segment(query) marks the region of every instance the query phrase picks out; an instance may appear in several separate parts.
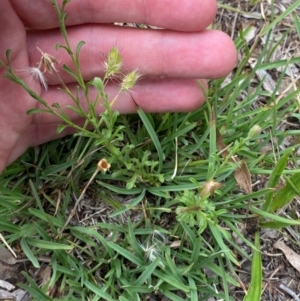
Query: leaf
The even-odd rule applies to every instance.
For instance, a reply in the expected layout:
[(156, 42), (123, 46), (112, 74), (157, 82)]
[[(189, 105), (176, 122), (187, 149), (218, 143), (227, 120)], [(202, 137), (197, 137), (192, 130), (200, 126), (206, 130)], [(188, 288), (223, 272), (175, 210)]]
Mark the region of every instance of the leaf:
[(74, 247), (71, 245), (62, 244), (49, 241), (42, 240), (36, 239), (26, 238), (26, 242), (30, 245), (43, 249), (56, 250), (72, 250)]
[(290, 248), (282, 241), (277, 241), (274, 245), (273, 244), (274, 248), (279, 249), (283, 252), (290, 264), (299, 272), (300, 272), (300, 255), (295, 252)]
[(143, 123), (154, 144), (157, 151), (159, 162), (159, 167), (157, 173), (160, 173), (161, 169), (162, 169), (164, 154), (159, 140), (155, 130), (152, 126), (150, 121), (148, 118), (146, 113), (139, 107), (138, 106), (137, 112)]
[(222, 136), (218, 129), (216, 131), (216, 141), (217, 147), (219, 151), (224, 159), (229, 155), (229, 153), (228, 149), (226, 145), (223, 141)]
[(235, 170), (234, 175), (235, 179), (238, 184), (247, 194), (251, 194), (252, 192), (252, 186), (251, 175), (249, 171), (248, 167), (245, 161), (243, 160), (240, 166)]
[[(237, 168), (234, 173), (234, 176), (237, 183), (240, 187), (242, 189), (248, 194), (252, 194), (252, 184), (251, 175), (249, 171), (248, 167), (245, 161), (243, 160), (239, 166)], [(224, 159), (228, 157), (229, 153), (229, 152), (226, 145), (223, 141), (221, 134), (217, 128), (217, 141), (216, 139), (217, 146), (221, 154)], [(233, 157), (228, 160), (230, 162), (237, 163), (241, 160), (236, 156), (233, 159)]]
[(287, 16), (300, 5), (300, 0), (299, 0), (290, 5), (288, 9), (287, 9), (281, 14), (273, 21), (264, 28), (260, 34), (261, 34), (261, 36), (267, 33), (268, 31), (273, 29), (276, 25), (278, 23), (282, 20)]
[(76, 49), (76, 57), (75, 55), (76, 59), (76, 63), (79, 64), (79, 57), (80, 51), (82, 47), (85, 43), (84, 41), (80, 41), (77, 46)]
[(269, 212), (273, 212), (282, 207), (292, 200), (296, 195), (299, 195), (299, 188), (300, 178), (300, 173), (296, 173), (291, 176), (287, 181), (284, 187), (278, 190), (269, 207)]
[(25, 237), (22, 237), (21, 241), (20, 239), (20, 244), (24, 253), (31, 262), (35, 268), (39, 268), (40, 266), (39, 262), (33, 254), (26, 241)]
[[(285, 168), (290, 155), (293, 150), (294, 149), (290, 149), (285, 152), (278, 161), (275, 167), (272, 172), (271, 176), (270, 176), (268, 184), (268, 188), (275, 188)], [(266, 200), (263, 206), (263, 210), (266, 211), (271, 211), (270, 208), (274, 192), (273, 190), (270, 190), (270, 192), (268, 192), (266, 196)]]
[(28, 115), (30, 115), (40, 113), (51, 113), (51, 111), (47, 109), (30, 109), (25, 113)]
[(251, 277), (251, 281), (249, 287), (247, 295), (244, 297), (243, 301), (260, 301), (261, 299), (262, 285), (262, 265), (260, 247), (259, 232), (256, 232), (255, 235), (255, 243), (254, 243), (256, 248), (254, 251), (252, 263)]

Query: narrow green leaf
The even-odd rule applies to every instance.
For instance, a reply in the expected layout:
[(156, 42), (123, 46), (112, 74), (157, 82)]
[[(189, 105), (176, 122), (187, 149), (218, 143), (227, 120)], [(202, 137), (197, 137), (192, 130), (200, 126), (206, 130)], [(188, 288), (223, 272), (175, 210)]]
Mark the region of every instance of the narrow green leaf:
[(183, 283), (184, 281), (183, 277), (181, 276), (180, 272), (175, 264), (168, 253), (166, 253), (165, 256), (167, 264), (167, 266), (170, 270), (172, 274), (178, 281)]
[(293, 18), (295, 25), (298, 35), (299, 39), (300, 37), (300, 20), (297, 14), (297, 13), (294, 12), (293, 14)]
[(287, 225), (300, 225), (300, 219), (296, 220), (284, 218), (279, 216), (278, 215), (267, 212), (261, 210), (251, 206), (250, 209), (250, 211), (259, 215), (266, 218), (271, 219), (274, 221), (277, 221), (281, 223), (285, 223)]
[(66, 107), (70, 109), (75, 112), (78, 116), (85, 117), (86, 117), (86, 116), (85, 112), (81, 112), (83, 111), (79, 108), (72, 105), (67, 105)]
[(26, 241), (26, 238), (24, 237), (22, 237), (20, 241), (20, 244), (24, 253), (31, 262), (35, 268), (39, 268), (40, 266), (39, 262), (33, 254)]
[(9, 63), (10, 63), (10, 55), (12, 51), (12, 49), (7, 49), (6, 52), (6, 57)]
[(74, 78), (76, 82), (80, 82), (78, 75), (70, 68), (66, 65), (64, 64), (62, 68), (63, 70), (69, 74)]
[(276, 221), (270, 221), (268, 222), (262, 222), (260, 223), (260, 227), (264, 228), (277, 229), (285, 228), (289, 225), (288, 223), (284, 223)]
[(44, 209), (38, 194), (35, 186), (32, 180), (30, 178), (29, 183), (30, 187), (33, 195), (38, 206), (41, 212), (44, 212)]
[(161, 260), (158, 256), (150, 265), (146, 267), (144, 271), (132, 285), (134, 286), (138, 286), (143, 284), (149, 279), (150, 279), (153, 272), (159, 264), (161, 261)]
[(57, 133), (59, 134), (63, 131), (69, 126), (67, 125), (59, 125), (57, 129)]
[[(300, 177), (300, 173), (296, 173), (298, 174), (293, 174), (286, 182), (285, 186), (279, 190), (278, 190), (269, 207), (269, 211), (272, 212), (276, 211), (277, 209), (281, 208), (288, 203), (297, 195), (299, 195), (298, 191), (299, 189)], [(294, 189), (296, 188), (297, 190)]]
[(260, 248), (260, 236), (259, 238), (260, 233), (256, 231), (255, 236), (255, 242), (254, 244), (256, 248), (254, 251), (252, 263), (251, 278), (251, 280), (247, 295), (244, 297), (243, 301), (260, 301), (261, 299), (262, 287), (262, 264)]
[(80, 51), (82, 47), (85, 43), (84, 41), (80, 41), (77, 46), (76, 49), (76, 58), (75, 56), (76, 60), (76, 62), (79, 66), (79, 57)]
[(191, 292), (190, 293), (190, 300), (193, 301), (198, 301), (198, 296), (197, 289), (194, 279), (190, 277), (188, 277), (189, 284)]
[(128, 241), (133, 249), (133, 250), (136, 254), (143, 255), (143, 253), (140, 246), (139, 245), (136, 239), (135, 233), (134, 232), (134, 228), (132, 223), (130, 219), (128, 221), (128, 235), (127, 237)]
[(47, 109), (31, 109), (26, 112), (28, 116), (29, 115), (40, 113), (51, 113), (51, 111)]
[(62, 227), (64, 222), (53, 216), (48, 214), (43, 211), (38, 210), (40, 209), (33, 208), (29, 208), (28, 211), (31, 215), (35, 216), (41, 220), (42, 220), (48, 223), (52, 224), (57, 227)]
[(273, 29), (274, 27), (275, 29), (276, 24), (283, 20), (283, 19), (295, 10), (300, 4), (300, 0), (298, 0), (292, 4), (282, 13), (273, 21), (262, 30), (261, 35), (263, 35), (267, 33), (268, 31)]
[(111, 185), (101, 181), (96, 181), (98, 184), (114, 192), (124, 195), (129, 195), (140, 194), (142, 192), (143, 188), (134, 188), (130, 190), (124, 188), (120, 188), (115, 185)]
[(183, 284), (183, 282), (179, 281), (174, 277), (172, 275), (168, 275), (163, 272), (156, 270), (155, 270), (153, 274), (157, 276), (160, 279), (170, 284), (176, 289), (181, 290), (185, 292), (189, 292), (190, 289), (189, 288), (187, 285)]
[[(270, 176), (268, 184), (268, 188), (275, 188), (278, 183), (279, 180), (282, 175), (283, 171), (285, 168), (288, 161), (289, 157), (293, 150), (294, 149), (289, 149), (283, 154), (277, 163), (275, 167), (272, 172), (271, 176)], [(266, 194), (266, 200), (262, 208), (265, 211), (269, 211), (274, 192), (272, 190)]]
[(42, 249), (57, 250), (69, 250), (73, 249), (73, 246), (71, 245), (62, 244), (49, 241), (40, 240), (36, 239), (27, 238), (26, 240), (28, 244)]
[(162, 148), (156, 132), (152, 126), (145, 112), (140, 108), (139, 109), (138, 107), (137, 112), (144, 124), (150, 137), (152, 140), (155, 147), (156, 148), (159, 160), (159, 167), (157, 171), (159, 173), (161, 172), (163, 163), (163, 157), (164, 157)]
[(3, 219), (3, 217), (1, 217), (0, 222), (0, 230), (1, 232), (4, 231), (11, 233), (20, 233), (20, 228), (15, 225), (12, 223)]
[(141, 194), (128, 204), (127, 204), (119, 209), (110, 214), (109, 217), (111, 218), (121, 214), (129, 210), (133, 207), (136, 206), (144, 199), (145, 195), (146, 189), (143, 189)]
[(173, 293), (169, 291), (163, 291), (164, 295), (168, 298), (170, 299), (168, 300), (177, 301), (185, 301), (188, 299), (184, 298), (184, 299)]
[(29, 286), (22, 283), (18, 283), (18, 286), (29, 293), (34, 299), (35, 300), (52, 301), (54, 300), (48, 296), (42, 292), (43, 291), (39, 288)]
[(239, 266), (239, 262), (237, 261), (232, 252), (225, 244), (223, 240), (221, 232), (220, 232), (216, 226), (211, 223), (209, 223), (209, 227), (213, 236), (216, 240), (220, 248), (226, 257), (231, 261), (238, 266)]
[(92, 283), (88, 281), (85, 281), (84, 284), (87, 288), (99, 296), (100, 297), (105, 299), (103, 300), (112, 301), (117, 301), (111, 297), (108, 293), (102, 291), (99, 287)]
[(144, 264), (144, 262), (136, 256), (122, 247), (110, 241), (108, 241), (107, 244), (118, 253), (122, 256), (126, 258), (133, 263), (139, 266)]

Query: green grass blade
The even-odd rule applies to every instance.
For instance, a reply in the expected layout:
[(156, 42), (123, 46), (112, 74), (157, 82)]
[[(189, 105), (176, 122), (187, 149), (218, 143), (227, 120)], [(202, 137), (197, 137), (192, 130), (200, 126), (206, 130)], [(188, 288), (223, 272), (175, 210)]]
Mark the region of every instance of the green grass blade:
[(86, 287), (99, 296), (100, 297), (105, 299), (103, 300), (112, 301), (117, 301), (111, 297), (108, 293), (102, 291), (101, 288), (100, 288), (94, 284), (89, 282), (90, 281), (85, 281), (84, 284)]
[(161, 261), (162, 260), (158, 257), (148, 266), (147, 266), (143, 272), (138, 278), (132, 285), (135, 286), (139, 286), (143, 284), (149, 279), (150, 279), (152, 274)]
[(273, 29), (276, 25), (278, 23), (284, 19), (287, 16), (295, 10), (300, 4), (300, 0), (297, 1), (289, 6), (285, 11), (276, 18), (268, 25), (262, 30), (261, 35), (262, 35), (266, 34), (269, 30)]
[(297, 31), (299, 37), (300, 39), (300, 20), (297, 14), (298, 13), (293, 13), (293, 18), (295, 25), (295, 27)]
[(23, 251), (27, 257), (31, 262), (35, 268), (39, 268), (40, 266), (39, 262), (33, 254), (26, 241), (26, 238), (24, 237), (22, 237), (20, 241), (20, 245), (21, 245)]
[[(286, 151), (279, 160), (274, 169), (269, 179), (268, 186), (268, 188), (275, 188), (284, 170), (289, 159), (291, 152), (292, 154), (293, 149), (290, 149)], [(266, 200), (262, 208), (262, 210), (267, 211), (269, 212), (270, 210), (271, 203), (273, 196), (274, 193), (275, 192), (271, 191), (266, 194)]]
[(28, 244), (42, 249), (57, 250), (72, 250), (74, 246), (70, 245), (63, 244), (47, 241), (41, 240), (28, 238), (26, 240)]
[(289, 202), (297, 195), (299, 196), (300, 171), (299, 173), (295, 174), (292, 175), (287, 181), (284, 187), (279, 190), (276, 194), (271, 203), (269, 207), (269, 212), (273, 212), (287, 204)]
[(300, 225), (300, 219), (297, 220), (284, 218), (279, 216), (278, 215), (263, 211), (254, 207), (250, 207), (250, 211), (268, 219), (270, 219), (274, 221), (278, 221), (280, 223), (284, 224), (284, 222), (287, 226), (290, 225)]
[(176, 278), (169, 274), (168, 275), (163, 272), (155, 270), (154, 273), (159, 279), (161, 279), (166, 282), (170, 284), (175, 288), (179, 290), (181, 290), (185, 292), (189, 292), (190, 290), (190, 288), (186, 285), (182, 283), (183, 282), (177, 280)]
[(110, 241), (108, 241), (107, 244), (118, 253), (125, 258), (126, 258), (130, 261), (138, 266), (140, 266), (144, 264), (144, 262), (136, 256), (122, 247)]
[(247, 295), (244, 297), (243, 301), (260, 301), (261, 299), (262, 287), (262, 264), (260, 248), (260, 241), (259, 232), (256, 232), (255, 235), (255, 243), (254, 243), (256, 248), (254, 251), (252, 263), (251, 278), (251, 280)]
[(160, 173), (162, 169), (163, 163), (163, 157), (164, 157), (162, 148), (155, 130), (152, 126), (145, 112), (140, 108), (138, 108), (137, 111), (147, 130), (150, 137), (157, 151), (159, 162), (159, 167), (157, 172)]
[(194, 279), (190, 277), (188, 277), (188, 280), (191, 291), (190, 298), (191, 301), (198, 301), (197, 287), (196, 286)]

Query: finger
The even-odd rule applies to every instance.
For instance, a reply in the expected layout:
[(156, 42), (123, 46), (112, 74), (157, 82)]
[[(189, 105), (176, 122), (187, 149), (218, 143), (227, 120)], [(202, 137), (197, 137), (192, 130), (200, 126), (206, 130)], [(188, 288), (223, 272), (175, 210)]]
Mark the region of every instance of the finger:
[[(13, 162), (23, 154), (29, 147), (33, 147), (50, 141), (64, 137), (64, 136), (73, 134), (76, 131), (72, 128), (66, 128), (62, 133), (57, 133), (57, 126), (60, 124), (48, 124), (46, 125), (38, 125), (40, 126), (33, 125), (29, 126), (25, 132), (16, 144), (9, 154), (9, 156), (6, 162), (6, 166), (10, 165)], [(84, 122), (83, 120), (79, 120), (75, 122), (83, 126)]]
[[(13, 149), (19, 138), (30, 123), (31, 117), (26, 116), (26, 111), (35, 103), (22, 88), (3, 76), (8, 72), (0, 65), (0, 115), (1, 113), (0, 122), (0, 174), (6, 165), (11, 149)], [(14, 68), (22, 68), (28, 64), (27, 50), (25, 46), (26, 38), (26, 32), (22, 23), (11, 6), (11, 3), (7, 0), (0, 0), (0, 33), (1, 37), (0, 48), (0, 60), (7, 64), (8, 63), (5, 54), (8, 49), (12, 49), (10, 57), (11, 63)]]
[[(123, 114), (135, 113), (138, 106), (147, 112), (186, 112), (195, 110), (202, 105), (205, 99), (198, 84), (197, 80), (189, 79), (143, 79), (129, 92), (121, 93), (114, 104), (113, 108)], [(75, 105), (72, 101), (66, 94), (54, 87), (50, 87), (49, 91), (43, 96), (49, 105), (58, 102), (72, 120), (78, 119), (78, 115), (66, 107), (69, 105)], [(47, 124), (61, 124), (58, 118), (49, 114), (37, 114), (32, 116), (34, 125)], [(120, 88), (114, 84), (109, 83), (105, 91), (109, 96), (110, 101), (115, 98)], [(83, 109), (88, 113), (88, 106), (82, 91), (79, 95)], [(97, 94), (96, 90), (91, 88), (89, 96), (91, 100), (95, 99)], [(98, 115), (105, 110), (104, 106), (99, 104), (97, 108)], [(76, 85), (72, 84), (68, 86), (75, 95), (76, 92)], [(203, 87), (207, 89), (206, 81), (201, 80)]]
[[(74, 0), (66, 5), (66, 10), (68, 17), (66, 21), (66, 25), (76, 25), (90, 23), (103, 23), (126, 22), (142, 23), (175, 30), (190, 31), (197, 31), (206, 28), (213, 20), (215, 16), (217, 7), (216, 0), (191, 0), (187, 1), (177, 0), (147, 0), (143, 1), (135, 0), (84, 0)], [(58, 19), (56, 11), (49, 1), (42, 1), (34, 2), (30, 0), (11, 0), (15, 9), (24, 23), (26, 27), (38, 29), (48, 29), (58, 27)]]
[[(121, 94), (117, 100), (113, 108), (121, 113), (132, 113), (136, 112), (137, 105), (147, 112), (188, 111), (196, 109), (204, 102), (204, 97), (198, 84), (195, 80), (178, 80), (174, 79), (170, 80), (165, 79), (155, 83), (155, 80), (150, 81), (146, 81), (142, 84), (137, 85), (131, 94), (127, 93)], [(6, 165), (10, 164), (24, 153), (28, 147), (36, 146), (52, 140), (57, 139), (75, 133), (74, 128), (69, 127), (57, 134), (57, 127), (63, 122), (51, 114), (35, 114), (33, 120), (33, 124), (28, 128), (12, 150), (8, 159)], [(65, 94), (53, 87), (52, 87), (45, 97), (50, 104), (59, 101), (60, 105), (64, 108), (68, 105), (73, 104), (69, 98), (65, 98)], [(68, 114), (75, 124), (83, 126), (85, 120), (77, 116), (74, 112), (69, 110)], [(109, 85), (107, 91), (112, 98), (116, 95), (117, 91), (115, 85)], [(97, 110), (98, 114), (104, 111), (104, 107), (99, 105)], [(93, 90), (90, 94), (91, 97), (95, 97), (97, 91)], [(86, 101), (82, 101), (82, 106), (87, 110)], [(203, 87), (207, 88), (206, 82), (201, 80)], [(76, 88), (73, 84), (74, 93)]]
[[(83, 39), (86, 43), (82, 48), (80, 56), (80, 65), (83, 76), (85, 80), (89, 80), (97, 76), (103, 76), (104, 72), (104, 60), (102, 52), (107, 54), (113, 46), (118, 46), (123, 59), (123, 63), (122, 72), (127, 72), (136, 69), (145, 76), (166, 77), (217, 78), (227, 75), (235, 65), (236, 61), (236, 49), (231, 39), (225, 33), (218, 31), (206, 31), (190, 33), (184, 33), (161, 30), (146, 30), (113, 26), (87, 25), (88, 26), (74, 27), (68, 31), (71, 44), (74, 51), (78, 42)], [(69, 56), (63, 48), (58, 51), (53, 50), (56, 43), (64, 43), (58, 29), (44, 32), (32, 32), (28, 33), (28, 47), (30, 61), (32, 65), (36, 64), (40, 59), (41, 55), (36, 46), (56, 57), (60, 62), (60, 66), (64, 64), (74, 69), (74, 67)], [(60, 75), (65, 82), (72, 82), (73, 78), (68, 74), (60, 71)], [(50, 84), (58, 84), (57, 78), (53, 75), (46, 74)]]

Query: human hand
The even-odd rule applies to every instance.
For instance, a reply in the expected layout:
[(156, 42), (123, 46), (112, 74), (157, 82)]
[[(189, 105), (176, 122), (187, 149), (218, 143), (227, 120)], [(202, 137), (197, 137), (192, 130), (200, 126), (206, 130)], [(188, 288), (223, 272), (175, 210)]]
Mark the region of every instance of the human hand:
[[(112, 46), (117, 46), (123, 57), (123, 72), (137, 69), (143, 76), (134, 89), (134, 100), (126, 93), (122, 93), (113, 107), (121, 113), (131, 113), (136, 111), (136, 105), (148, 112), (162, 112), (191, 111), (203, 104), (204, 98), (197, 83), (199, 79), (222, 77), (229, 73), (236, 63), (236, 51), (233, 43), (224, 33), (217, 31), (206, 31), (205, 29), (214, 19), (216, 8), (216, 0), (189, 1), (173, 0), (152, 0), (146, 1), (120, 0), (73, 0), (66, 7), (68, 17), (66, 22), (69, 37), (74, 50), (80, 39), (86, 42), (81, 51), (81, 68), (85, 81), (104, 74), (103, 62), (100, 53), (108, 53)], [(6, 61), (5, 52), (8, 48), (12, 49), (11, 60), (14, 70), (23, 70), (38, 63), (41, 55), (37, 48), (56, 57), (59, 62), (58, 69), (64, 64), (72, 66), (69, 56), (61, 49), (56, 51), (54, 47), (57, 43), (64, 44), (60, 33), (57, 15), (50, 1), (33, 2), (29, 0), (1, 0), (0, 5), (0, 60)], [(71, 133), (73, 129), (68, 128), (57, 135), (57, 126), (62, 122), (50, 114), (26, 115), (27, 110), (41, 106), (24, 89), (2, 77), (6, 70), (0, 69), (0, 172), (29, 148)], [(45, 74), (49, 87), (47, 91), (43, 91), (39, 83), (24, 77), (24, 81), (50, 104), (58, 102), (63, 108), (72, 103), (68, 96), (58, 91), (59, 80), (51, 74)], [(167, 29), (165, 30), (155, 30), (128, 28), (108, 25), (115, 22), (131, 22), (149, 24)], [(59, 74), (71, 90), (75, 91), (76, 85), (68, 74), (60, 70)], [(113, 97), (120, 88), (112, 84), (107, 87), (107, 93)], [(75, 123), (82, 124), (83, 120), (70, 111), (70, 116)], [(201, 80), (205, 86), (205, 80)]]

